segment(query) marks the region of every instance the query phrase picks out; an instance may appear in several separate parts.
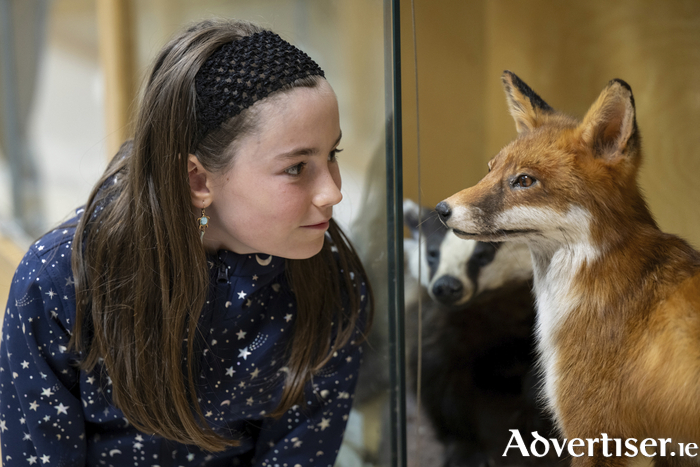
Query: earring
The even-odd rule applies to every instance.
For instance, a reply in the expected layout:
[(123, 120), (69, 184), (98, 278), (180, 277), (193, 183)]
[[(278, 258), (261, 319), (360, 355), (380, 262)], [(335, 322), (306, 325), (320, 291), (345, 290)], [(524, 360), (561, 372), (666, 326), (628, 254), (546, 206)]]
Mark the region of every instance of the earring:
[(204, 242), (203, 241), (203, 237), (206, 229), (207, 229), (208, 225), (209, 217), (205, 215), (205, 210), (206, 209), (202, 208), (201, 217), (197, 219), (198, 225), (198, 227), (200, 231), (200, 241)]

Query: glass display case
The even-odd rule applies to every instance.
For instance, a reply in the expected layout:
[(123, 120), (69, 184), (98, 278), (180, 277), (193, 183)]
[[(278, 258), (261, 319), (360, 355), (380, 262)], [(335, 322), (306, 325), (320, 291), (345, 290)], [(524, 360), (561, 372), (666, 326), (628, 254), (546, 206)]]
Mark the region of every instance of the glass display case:
[[(90, 0), (0, 0), (0, 79), (2, 103), (0, 149), (0, 236), (12, 237), (23, 250), (39, 234), (69, 216), (84, 201), (122, 138), (128, 136), (134, 101), (156, 53), (175, 31), (202, 18), (225, 17), (250, 20), (274, 31), (312, 56), (322, 67), (338, 98), (343, 139), (339, 156), (344, 198), (333, 214), (356, 247), (373, 285), (376, 307), (375, 322), (368, 337), (354, 401), (337, 467), (441, 465), (445, 450), (431, 428), (421, 385), (435, 383), (423, 380), (423, 343), (438, 340), (431, 321), (446, 309), (428, 291), (442, 253), (430, 249), (431, 231), (422, 231), (413, 239), (404, 225), (404, 210), (412, 201), (426, 208), (416, 224), (427, 226), (437, 202), (479, 181), (487, 172), (487, 162), (517, 134), (504, 97), (500, 74), (507, 69), (515, 72), (555, 108), (580, 118), (609, 80), (622, 77), (634, 89), (645, 154), (639, 181), (662, 230), (678, 234), (700, 248), (700, 189), (694, 178), (700, 171), (700, 84), (700, 2), (564, 2), (557, 0), (442, 0), (438, 2), (399, 0), (121, 0), (107, 3)], [(105, 64), (104, 35), (112, 27), (122, 38), (115, 46), (125, 64), (115, 69)], [(122, 92), (123, 116), (112, 117), (110, 99)], [(120, 17), (99, 11), (106, 4), (125, 9)], [(463, 318), (462, 325), (470, 328), (474, 322)]]

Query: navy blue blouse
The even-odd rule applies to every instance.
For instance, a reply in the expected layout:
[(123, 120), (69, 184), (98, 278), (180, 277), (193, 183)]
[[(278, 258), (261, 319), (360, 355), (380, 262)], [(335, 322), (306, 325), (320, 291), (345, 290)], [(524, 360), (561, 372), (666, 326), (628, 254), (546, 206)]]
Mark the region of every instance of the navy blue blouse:
[[(267, 417), (280, 402), (283, 382), (285, 350), (292, 332), (297, 309), (283, 271), (285, 259), (260, 255), (241, 255), (226, 251), (208, 257), (212, 286), (200, 323), (205, 343), (200, 354), (200, 403), (209, 425), (222, 435), (241, 440), (241, 445), (216, 454), (136, 430), (111, 402), (111, 379), (98, 368), (89, 373), (76, 369), (77, 355), (67, 349), (75, 318), (74, 282), (71, 270), (71, 246), (74, 230), (66, 227), (47, 234), (30, 248), (15, 273), (4, 317), (0, 355), (0, 435), (3, 466), (216, 466), (249, 465), (270, 467), (332, 466), (338, 452), (351, 407), (362, 351), (359, 329), (353, 340), (335, 355), (307, 386), (305, 406), (295, 406), (279, 419)], [(362, 296), (362, 307), (367, 306), (367, 298)]]

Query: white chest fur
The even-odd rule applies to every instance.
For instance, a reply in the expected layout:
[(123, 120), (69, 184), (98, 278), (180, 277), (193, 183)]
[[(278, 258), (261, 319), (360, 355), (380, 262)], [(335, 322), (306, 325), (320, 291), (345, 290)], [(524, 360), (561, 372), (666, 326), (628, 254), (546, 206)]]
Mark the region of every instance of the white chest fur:
[(576, 282), (581, 269), (598, 257), (600, 253), (591, 245), (589, 231), (590, 217), (581, 210), (575, 213), (570, 211), (569, 216), (575, 215), (579, 218), (576, 234), (536, 241), (529, 243), (532, 256), (534, 272), (534, 289), (536, 298), (537, 314), (536, 330), (541, 370), (544, 372), (544, 395), (549, 408), (558, 422), (560, 418), (557, 396), (557, 387), (560, 376), (558, 366), (558, 335), (562, 324), (572, 311), (578, 307), (585, 298), (576, 293)]

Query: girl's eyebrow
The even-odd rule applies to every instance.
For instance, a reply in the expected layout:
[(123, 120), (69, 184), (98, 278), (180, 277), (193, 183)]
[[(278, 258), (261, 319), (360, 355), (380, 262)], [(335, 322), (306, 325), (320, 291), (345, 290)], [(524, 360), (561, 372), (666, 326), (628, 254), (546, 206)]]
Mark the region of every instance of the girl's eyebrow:
[[(305, 156), (312, 155), (318, 152), (318, 148), (305, 148), (301, 147), (303, 148), (298, 148), (288, 152), (279, 154), (275, 157), (284, 159), (296, 157), (301, 156)], [(333, 145), (333, 148), (336, 148), (340, 142), (342, 138), (342, 130), (337, 139)]]

